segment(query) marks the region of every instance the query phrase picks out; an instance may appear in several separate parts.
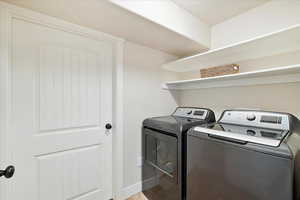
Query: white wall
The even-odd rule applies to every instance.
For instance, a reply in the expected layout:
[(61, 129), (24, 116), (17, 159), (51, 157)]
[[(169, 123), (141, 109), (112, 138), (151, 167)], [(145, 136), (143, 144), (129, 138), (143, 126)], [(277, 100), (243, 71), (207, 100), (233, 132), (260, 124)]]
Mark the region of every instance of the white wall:
[[(237, 87), (203, 89), (180, 92), (180, 105), (208, 107), (220, 114), (222, 110), (230, 108), (249, 108), (287, 112), (294, 114), (300, 117), (300, 83), (292, 83), (288, 84), (283, 84)], [(216, 48), (253, 38), (260, 35), (265, 34), (300, 23), (300, 0), (274, 0), (269, 2), (215, 26), (212, 29), (212, 47)], [(291, 53), (240, 62), (241, 72), (295, 64), (300, 64), (300, 51)], [(179, 74), (180, 79), (199, 78), (200, 74), (199, 71), (193, 71)]]
[(137, 166), (137, 160), (141, 155), (141, 130), (142, 122), (145, 118), (163, 115), (167, 115), (174, 111), (175, 107), (177, 106), (176, 99), (172, 94), (165, 90), (161, 90), (161, 84), (166, 80), (176, 80), (176, 74), (172, 72), (163, 71), (161, 67), (162, 63), (175, 59), (175, 57), (159, 51), (127, 42), (125, 46), (125, 55), (124, 100), (124, 179), (124, 187), (130, 186), (141, 181), (141, 168)]
[[(242, 61), (235, 63), (240, 65), (240, 72), (247, 72), (257, 70), (283, 66), (293, 65), (300, 64), (300, 51), (297, 51), (293, 52), (279, 55), (266, 57), (258, 59)], [(178, 73), (179, 80), (180, 79), (188, 79), (199, 78), (200, 76), (200, 70), (195, 70), (186, 72), (180, 73)]]
[[(212, 49), (220, 48), (229, 45), (254, 38), (263, 35), (278, 31), (297, 24), (300, 24), (300, 0), (272, 0), (262, 5), (216, 25), (212, 27), (211, 44)], [(300, 51), (268, 57), (254, 60), (248, 60), (235, 63), (240, 65), (240, 71), (243, 72), (282, 66), (298, 64), (300, 63)], [(193, 71), (186, 72), (178, 74), (181, 79), (199, 78), (200, 74), (199, 70), (195, 70)]]
[(292, 113), (300, 118), (300, 83), (290, 83), (288, 84), (262, 85), (258, 86), (250, 86), (236, 87), (220, 88), (193, 90), (182, 92), (180, 96), (181, 105), (207, 107), (213, 109), (219, 118), (221, 112), (225, 109), (240, 108), (260, 109), (265, 110), (275, 111), (286, 112)]
[(235, 43), (241, 41), (253, 38), (260, 35), (266, 34), (283, 29), (296, 24), (300, 24), (300, 0), (274, 0), (260, 6), (250, 10), (229, 20), (216, 25), (212, 27), (211, 48), (213, 49)]
[(197, 42), (202, 45), (205, 49), (210, 47), (210, 41), (211, 31), (210, 26), (202, 22), (197, 18), (183, 8), (179, 6), (170, 0), (158, 1), (135, 1), (113, 0), (109, 0), (112, 2), (128, 10), (160, 25), (166, 28)]
[[(176, 98), (172, 96), (169, 92), (161, 89), (161, 84), (166, 80), (176, 80), (177, 78), (175, 73), (163, 71), (161, 65), (166, 62), (176, 59), (175, 57), (160, 51), (138, 45), (128, 42), (125, 44), (124, 59), (124, 63), (125, 67), (124, 72), (124, 147), (123, 151), (124, 155), (124, 168), (123, 187), (131, 186), (141, 181), (141, 168), (137, 166), (137, 160), (141, 155), (141, 131), (142, 121), (146, 118), (161, 115), (167, 115), (174, 111), (177, 105)], [(24, 1), (15, 1), (7, 0), (7, 2), (12, 2), (25, 7), (29, 7), (34, 10), (44, 11), (46, 14), (50, 15), (56, 12), (55, 16), (71, 22), (81, 24), (81, 25), (100, 30), (102, 28), (91, 27), (90, 24), (95, 21), (95, 16), (92, 14), (83, 19), (89, 19), (83, 23), (65, 17), (72, 11), (72, 7), (65, 7), (66, 1), (62, 1), (56, 0), (58, 3), (56, 8), (54, 3), (48, 3), (54, 7), (52, 7), (45, 3), (49, 1), (28, 0)], [(100, 19), (99, 25), (100, 27), (107, 23)], [(132, 34), (140, 33), (137, 30), (131, 30)], [(78, 15), (70, 15), (79, 20)], [(128, 24), (123, 24), (123, 26), (128, 28)], [(86, 6), (89, 5), (82, 3)], [(148, 29), (143, 31), (149, 31)], [(81, 12), (82, 14), (86, 12)]]
[[(173, 96), (170, 92), (161, 89), (161, 83), (166, 80), (175, 80), (178, 76), (171, 72), (167, 72), (160, 69), (162, 64), (175, 58), (165, 53), (131, 43), (126, 43), (125, 50), (124, 105), (124, 179), (123, 187), (126, 187), (137, 183), (141, 181), (141, 170), (137, 165), (137, 160), (141, 153), (141, 127), (143, 119), (154, 116), (170, 114), (177, 105), (179, 99), (181, 105), (210, 107), (218, 112), (226, 108), (247, 107), (291, 112), (300, 116), (300, 103), (299, 99), (300, 84), (283, 84), (263, 86), (239, 87), (206, 89), (182, 92), (180, 97)], [(260, 7), (251, 10), (230, 20), (224, 22), (213, 27), (212, 32), (212, 47), (215, 48), (259, 35), (274, 31), (300, 22), (300, 0), (275, 0)], [(279, 63), (298, 62), (300, 56), (300, 52), (293, 55), (285, 55), (253, 61), (248, 61), (243, 63), (242, 70), (247, 71), (247, 66), (263, 67), (273, 65)], [(73, 22), (78, 22), (79, 18), (75, 15), (69, 15), (75, 18)], [(192, 76), (199, 76), (199, 72), (193, 72)], [(85, 22), (90, 22), (96, 18), (92, 17)], [(102, 22), (97, 29), (101, 29), (102, 25), (107, 23)], [(32, 0), (33, 5), (41, 1)], [(29, 1), (19, 1), (15, 0), (15, 2), (25, 3)], [(57, 10), (55, 6), (52, 10), (55, 14)], [(30, 8), (38, 10), (35, 6)], [(11, 3), (12, 0), (5, 0)], [(46, 10), (51, 8), (46, 6)], [(60, 16), (59, 13), (55, 16)]]

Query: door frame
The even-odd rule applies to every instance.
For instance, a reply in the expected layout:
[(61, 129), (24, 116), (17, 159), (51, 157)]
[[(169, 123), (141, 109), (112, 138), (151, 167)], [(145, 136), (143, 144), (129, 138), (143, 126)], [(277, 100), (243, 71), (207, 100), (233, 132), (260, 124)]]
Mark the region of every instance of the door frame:
[[(56, 29), (96, 40), (110, 42), (114, 48), (114, 56), (113, 83), (113, 128), (112, 132), (113, 136), (112, 140), (113, 150), (112, 168), (113, 178), (112, 182), (113, 198), (117, 200), (122, 200), (123, 176), (123, 92), (124, 48), (125, 40), (121, 38), (116, 37), (94, 30), (74, 24), (52, 17), (6, 3), (0, 1), (0, 112), (0, 167), (1, 169), (9, 165), (12, 160), (13, 152), (12, 138), (10, 134), (11, 94), (11, 51), (12, 47), (11, 38), (12, 31), (11, 30), (12, 19), (16, 18), (19, 19)], [(13, 185), (13, 178), (11, 182), (0, 179), (0, 200), (9, 200), (8, 196)]]

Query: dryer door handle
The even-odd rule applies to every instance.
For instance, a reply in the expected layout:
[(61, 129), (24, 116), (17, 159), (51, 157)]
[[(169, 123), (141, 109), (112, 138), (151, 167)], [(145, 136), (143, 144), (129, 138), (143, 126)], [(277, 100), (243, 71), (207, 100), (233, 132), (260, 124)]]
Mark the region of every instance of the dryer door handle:
[(170, 177), (173, 178), (174, 178), (174, 175), (171, 173), (170, 173), (163, 169), (159, 167), (151, 162), (147, 161), (148, 164), (150, 165), (164, 174), (165, 174)]

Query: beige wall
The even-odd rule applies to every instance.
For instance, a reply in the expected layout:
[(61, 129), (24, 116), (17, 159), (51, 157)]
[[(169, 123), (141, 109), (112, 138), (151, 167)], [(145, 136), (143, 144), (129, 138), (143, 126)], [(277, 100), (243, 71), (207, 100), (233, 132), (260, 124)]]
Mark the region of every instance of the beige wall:
[(124, 148), (124, 187), (135, 184), (141, 181), (141, 168), (137, 166), (137, 161), (141, 154), (141, 130), (142, 122), (145, 118), (150, 117), (170, 114), (175, 108), (177, 106), (176, 99), (170, 92), (161, 89), (161, 85), (166, 79), (171, 80), (176, 80), (176, 75), (175, 73), (163, 71), (161, 67), (162, 63), (175, 59), (174, 57), (162, 52), (128, 42), (125, 46), (125, 55), (124, 98)]

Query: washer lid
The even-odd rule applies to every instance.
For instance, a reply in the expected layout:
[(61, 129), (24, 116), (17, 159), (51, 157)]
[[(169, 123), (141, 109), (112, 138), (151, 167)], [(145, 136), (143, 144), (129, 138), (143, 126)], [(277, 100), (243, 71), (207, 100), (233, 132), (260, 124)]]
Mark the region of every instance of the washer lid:
[(278, 147), (289, 131), (284, 130), (280, 130), (268, 129), (254, 127), (244, 126), (232, 125), (228, 124), (216, 123), (213, 127), (207, 128), (209, 127), (195, 127), (194, 130), (195, 131), (208, 134), (209, 136), (224, 140), (237, 142), (242, 143), (249, 143), (247, 142), (258, 144), (270, 146), (274, 147)]
[(198, 119), (194, 119), (183, 117), (169, 116), (165, 116), (163, 117), (159, 117), (149, 118), (145, 120), (144, 119), (143, 126), (150, 128), (167, 132), (172, 133), (177, 135), (182, 133), (186, 131), (194, 126), (200, 125), (208, 122), (205, 120)]

